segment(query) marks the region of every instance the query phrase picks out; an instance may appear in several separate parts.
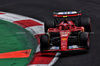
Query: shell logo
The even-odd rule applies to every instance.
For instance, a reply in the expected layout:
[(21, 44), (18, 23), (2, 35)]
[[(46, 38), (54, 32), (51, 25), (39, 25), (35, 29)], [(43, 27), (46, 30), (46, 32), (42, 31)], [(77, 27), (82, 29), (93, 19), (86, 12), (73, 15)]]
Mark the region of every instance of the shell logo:
[(66, 17), (68, 16), (64, 16), (62, 17)]
[(62, 40), (67, 40), (67, 38), (62, 38)]

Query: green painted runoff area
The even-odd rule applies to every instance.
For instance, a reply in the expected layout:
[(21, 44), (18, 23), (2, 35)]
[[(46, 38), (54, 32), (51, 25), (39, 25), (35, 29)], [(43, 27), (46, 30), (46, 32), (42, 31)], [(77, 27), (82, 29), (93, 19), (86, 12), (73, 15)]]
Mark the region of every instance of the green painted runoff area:
[(29, 49), (32, 49), (30, 56), (31, 57), (25, 58), (11, 58), (7, 59), (9, 58), (4, 59), (0, 59), (0, 66), (26, 66), (30, 61), (35, 53), (37, 45), (38, 45), (36, 39), (35, 38), (31, 33), (20, 26), (3, 20), (0, 20), (0, 53), (4, 53), (9, 52), (17, 51)]

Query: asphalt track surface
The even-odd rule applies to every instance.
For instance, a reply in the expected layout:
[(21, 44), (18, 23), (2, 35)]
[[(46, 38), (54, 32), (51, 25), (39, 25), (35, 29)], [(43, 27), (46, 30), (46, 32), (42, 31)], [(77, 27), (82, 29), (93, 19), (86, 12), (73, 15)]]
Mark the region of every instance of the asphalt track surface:
[(75, 10), (82, 10), (83, 14), (83, 15), (88, 16), (91, 18), (92, 27), (92, 31), (94, 32), (93, 36), (92, 34), (90, 38), (91, 43), (90, 44), (90, 50), (88, 51), (89, 53), (62, 53), (59, 59), (54, 65), (55, 66), (100, 66), (100, 38), (99, 40), (100, 34), (100, 30), (99, 32), (100, 26), (100, 16), (99, 18), (100, 14), (100, 0), (49, 0), (51, 1), (47, 0), (0, 0), (0, 11), (9, 12), (23, 15), (38, 19), (38, 20), (45, 21), (48, 19), (52, 19), (52, 12), (56, 11), (60, 11)]

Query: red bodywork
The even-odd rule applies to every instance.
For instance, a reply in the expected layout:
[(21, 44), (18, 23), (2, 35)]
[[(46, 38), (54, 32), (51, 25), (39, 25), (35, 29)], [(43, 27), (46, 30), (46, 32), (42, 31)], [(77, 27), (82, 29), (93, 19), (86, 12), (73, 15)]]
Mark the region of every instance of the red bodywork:
[(86, 48), (79, 48), (67, 49), (68, 39), (68, 38), (70, 35), (72, 31), (83, 31), (84, 33), (84, 27), (76, 27), (74, 23), (71, 21), (67, 21), (67, 23), (64, 23), (64, 21), (62, 22), (58, 25), (57, 26), (56, 28), (49, 28), (48, 30), (49, 34), (52, 32), (60, 32), (61, 42), (61, 47), (60, 48), (62, 49), (49, 50), (44, 50), (47, 51), (64, 51), (77, 50), (84, 50)]

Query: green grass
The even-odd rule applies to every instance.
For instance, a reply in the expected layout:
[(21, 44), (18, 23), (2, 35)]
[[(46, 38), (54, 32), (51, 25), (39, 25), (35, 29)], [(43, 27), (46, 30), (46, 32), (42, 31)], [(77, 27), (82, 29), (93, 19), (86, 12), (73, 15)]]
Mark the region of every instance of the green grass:
[(0, 53), (2, 53), (16, 51), (30, 49), (32, 49), (32, 51), (29, 58), (16, 58), (4, 59), (0, 59), (0, 66), (26, 66), (30, 61), (35, 53), (36, 48), (37, 46), (37, 42), (34, 36), (33, 35), (32, 36), (30, 32), (19, 26), (6, 21), (0, 20)]

